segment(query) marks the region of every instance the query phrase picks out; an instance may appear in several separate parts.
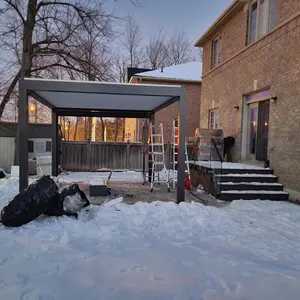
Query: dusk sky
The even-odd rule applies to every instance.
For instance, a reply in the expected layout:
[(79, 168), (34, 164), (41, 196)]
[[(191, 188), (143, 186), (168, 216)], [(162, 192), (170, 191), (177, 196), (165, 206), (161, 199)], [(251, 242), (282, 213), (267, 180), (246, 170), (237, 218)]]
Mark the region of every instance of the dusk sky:
[(133, 14), (137, 23), (139, 23), (142, 29), (144, 35), (148, 36), (149, 32), (154, 28), (158, 28), (162, 25), (166, 32), (171, 33), (176, 29), (182, 29), (188, 33), (190, 40), (194, 43), (208, 28), (215, 20), (230, 4), (233, 0), (152, 0), (139, 0), (142, 5), (134, 7), (129, 0), (117, 0), (115, 3), (115, 8), (117, 13), (125, 16), (129, 14)]

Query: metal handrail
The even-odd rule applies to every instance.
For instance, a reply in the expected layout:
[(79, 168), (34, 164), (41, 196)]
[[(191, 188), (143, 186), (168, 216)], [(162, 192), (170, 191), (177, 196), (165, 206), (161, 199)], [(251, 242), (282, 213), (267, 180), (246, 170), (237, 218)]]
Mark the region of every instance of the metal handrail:
[(211, 140), (213, 145), (216, 150), (221, 163), (225, 162), (224, 161), (222, 156), (221, 155), (219, 150), (213, 137), (211, 137)]
[[(215, 179), (214, 181), (217, 194), (217, 196), (221, 194), (222, 188), (221, 184), (222, 182), (222, 165), (224, 161), (224, 160), (221, 154), (220, 153), (219, 148), (217, 146), (215, 141), (213, 137), (211, 137), (211, 141), (213, 146), (214, 147), (219, 158), (221, 165), (221, 169), (220, 167), (221, 174), (219, 184), (219, 191), (217, 188), (217, 183)], [(213, 172), (214, 178), (216, 174), (214, 168), (213, 169)]]

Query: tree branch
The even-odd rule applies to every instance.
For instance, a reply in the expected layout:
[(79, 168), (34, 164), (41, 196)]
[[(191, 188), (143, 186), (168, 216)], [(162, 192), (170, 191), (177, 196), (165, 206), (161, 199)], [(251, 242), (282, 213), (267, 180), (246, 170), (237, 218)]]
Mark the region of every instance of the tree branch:
[(85, 74), (85, 72), (83, 70), (79, 69), (74, 66), (73, 66), (70, 64), (69, 66), (67, 65), (62, 64), (58, 62), (56, 63), (55, 63), (39, 67), (36, 68), (31, 70), (32, 73), (40, 71), (50, 69), (48, 68), (59, 67), (66, 69), (75, 70), (73, 71), (79, 72), (83, 74)]
[(21, 76), (21, 70), (19, 70), (17, 74), (14, 78), (7, 90), (3, 98), (1, 103), (0, 104), (0, 116), (2, 116), (4, 111), (4, 109), (6, 105), (9, 101), (14, 89), (18, 82)]
[(19, 9), (16, 4), (12, 3), (12, 1), (7, 0), (3, 0), (14, 9), (21, 19), (23, 23), (24, 24), (25, 24), (25, 20)]

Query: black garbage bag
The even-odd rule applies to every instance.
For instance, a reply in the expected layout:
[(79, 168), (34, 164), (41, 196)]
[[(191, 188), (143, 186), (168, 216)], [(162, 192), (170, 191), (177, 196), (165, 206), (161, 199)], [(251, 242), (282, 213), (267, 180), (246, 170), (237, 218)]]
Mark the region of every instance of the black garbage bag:
[[(230, 152), (235, 143), (235, 138), (231, 136), (224, 138), (224, 148), (223, 157), (224, 159), (226, 155), (229, 156), (230, 156)], [(231, 160), (230, 158), (229, 160)]]
[(5, 170), (0, 169), (0, 179), (7, 177), (6, 176), (5, 172), (3, 171)]
[(29, 186), (22, 192), (9, 201), (4, 207), (1, 212), (1, 222), (6, 226), (17, 227), (30, 222), (45, 212), (50, 202), (55, 202), (59, 195), (58, 187), (52, 179), (48, 176), (44, 176)]
[(69, 187), (63, 190), (57, 199), (53, 202), (49, 203), (47, 210), (45, 212), (46, 215), (51, 216), (60, 216), (64, 215), (77, 217), (77, 214), (81, 209), (90, 205), (90, 203), (85, 194), (79, 187), (78, 184), (74, 184)]

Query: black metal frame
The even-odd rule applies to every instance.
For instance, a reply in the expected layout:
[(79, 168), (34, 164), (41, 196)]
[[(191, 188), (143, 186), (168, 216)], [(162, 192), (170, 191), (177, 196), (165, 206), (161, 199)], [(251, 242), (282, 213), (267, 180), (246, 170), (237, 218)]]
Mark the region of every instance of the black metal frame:
[[(101, 117), (147, 118), (153, 119), (156, 112), (178, 101), (180, 104), (180, 142), (179, 156), (178, 169), (177, 194), (177, 204), (185, 200), (185, 189), (184, 185), (185, 169), (185, 147), (186, 123), (186, 91), (183, 87), (179, 86), (147, 85), (137, 84), (123, 84), (77, 81), (49, 80), (25, 78), (20, 80), (19, 85), (19, 112), (18, 117), (19, 129), (19, 161), (20, 169), (19, 192), (23, 191), (28, 185), (28, 97), (30, 96), (52, 109), (52, 176), (58, 176), (58, 159), (57, 155), (58, 139), (58, 116), (78, 116)], [(48, 101), (38, 94), (41, 91), (51, 92), (70, 93), (120, 95), (159, 97), (168, 97), (167, 101), (153, 110), (137, 111), (133, 106), (130, 110), (106, 109), (104, 110), (100, 107), (93, 109), (55, 107)]]

